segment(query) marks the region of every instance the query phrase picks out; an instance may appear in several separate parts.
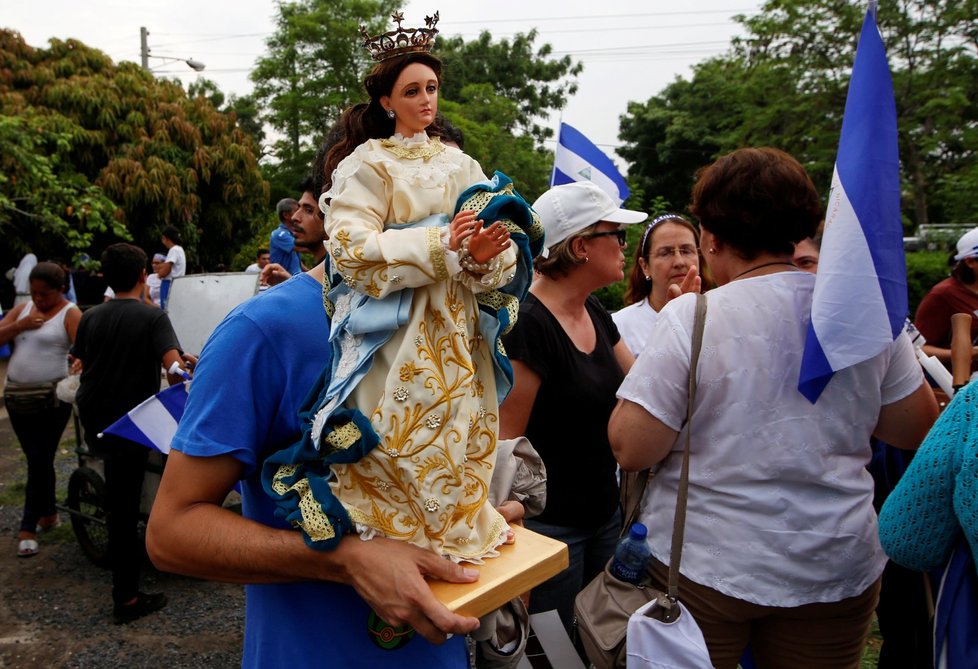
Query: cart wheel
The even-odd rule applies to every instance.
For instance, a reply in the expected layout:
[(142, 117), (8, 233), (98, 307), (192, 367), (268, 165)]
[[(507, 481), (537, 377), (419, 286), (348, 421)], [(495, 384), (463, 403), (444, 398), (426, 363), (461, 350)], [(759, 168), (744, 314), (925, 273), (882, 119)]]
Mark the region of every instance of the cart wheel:
[(101, 476), (93, 469), (86, 467), (80, 467), (71, 474), (68, 484), (67, 505), (70, 509), (72, 527), (77, 540), (83, 552), (92, 563), (99, 567), (109, 568), (108, 551), (108, 532), (106, 523), (105, 494), (105, 485)]

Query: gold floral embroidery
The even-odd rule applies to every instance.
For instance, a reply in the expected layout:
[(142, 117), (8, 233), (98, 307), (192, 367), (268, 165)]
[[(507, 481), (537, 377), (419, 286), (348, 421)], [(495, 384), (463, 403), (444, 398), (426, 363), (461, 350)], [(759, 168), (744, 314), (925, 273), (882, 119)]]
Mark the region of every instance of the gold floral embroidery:
[(426, 161), (433, 157), (445, 151), (446, 147), (443, 145), (438, 137), (432, 137), (429, 141), (418, 145), (406, 146), (396, 140), (388, 139), (384, 139), (380, 141), (382, 147), (399, 158), (408, 160), (419, 159)]
[(432, 234), (438, 239), (440, 258), (432, 257), (432, 267), (426, 267), (418, 263), (401, 259), (367, 258), (363, 246), (353, 244), (350, 232), (346, 228), (338, 230), (333, 238), (332, 252), (334, 260), (335, 271), (343, 275), (344, 283), (352, 289), (356, 290), (358, 282), (363, 284), (363, 292), (372, 297), (379, 297), (383, 291), (381, 286), (389, 281), (393, 286), (403, 282), (403, 277), (391, 274), (389, 279), (389, 272), (401, 268), (407, 268), (418, 272), (434, 281), (447, 278), (447, 268), (444, 262), (444, 254), (440, 246), (439, 228), (426, 228), (426, 242), (429, 247), (429, 255), (434, 252), (430, 249)]
[[(335, 466), (336, 478), (334, 489), (353, 521), (385, 536), (419, 542), (438, 551), (445, 549), (453, 555), (484, 549), (483, 555), (498, 543), (495, 512), (486, 504), (495, 455), (497, 415), (485, 409), (479, 394), (487, 388), (478, 371), (482, 364), (491, 371), (491, 360), (473, 338), (458, 337), (455, 329), (462, 322), (470, 332), (478, 330), (478, 309), (472, 294), (459, 284), (449, 282), (437, 303), (426, 304), (413, 336), (411, 351), (415, 358), (399, 363), (390, 379), (399, 379), (411, 392), (403, 401), (394, 393), (403, 386), (394, 385), (382, 412), (378, 408), (371, 420), (382, 441), (377, 450), (356, 464)], [(428, 498), (440, 502), (436, 512), (424, 507)], [(457, 539), (471, 535), (472, 541), (463, 549)]]
[[(399, 379), (404, 382), (409, 382), (413, 381), (414, 377), (422, 373), (417, 369), (415, 364), (412, 360), (402, 365), (399, 372)], [(420, 346), (420, 342), (414, 342)]]

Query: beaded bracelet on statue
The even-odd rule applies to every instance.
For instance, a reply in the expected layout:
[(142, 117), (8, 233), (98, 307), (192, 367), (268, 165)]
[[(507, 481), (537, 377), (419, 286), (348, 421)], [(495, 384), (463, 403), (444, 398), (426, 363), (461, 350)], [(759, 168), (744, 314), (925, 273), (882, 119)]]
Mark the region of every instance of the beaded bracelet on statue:
[(498, 255), (492, 258), (488, 261), (484, 263), (479, 263), (475, 262), (474, 258), (468, 250), (467, 245), (463, 244), (462, 248), (458, 251), (459, 263), (462, 268), (470, 272), (477, 274), (488, 274), (495, 270), (498, 265), (499, 259)]

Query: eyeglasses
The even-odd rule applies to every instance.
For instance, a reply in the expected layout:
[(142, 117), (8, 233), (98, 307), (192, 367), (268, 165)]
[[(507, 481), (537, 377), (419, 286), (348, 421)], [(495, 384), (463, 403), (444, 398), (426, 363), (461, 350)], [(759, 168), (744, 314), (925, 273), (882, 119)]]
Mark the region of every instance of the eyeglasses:
[(657, 249), (653, 255), (655, 258), (664, 260), (671, 259), (678, 253), (684, 259), (688, 260), (697, 256), (697, 252), (695, 247), (691, 245), (684, 245), (677, 247), (662, 247)]
[(626, 231), (623, 229), (617, 229), (615, 230), (593, 233), (585, 236), (585, 238), (592, 238), (604, 236), (616, 236), (619, 246), (624, 247), (626, 243)]

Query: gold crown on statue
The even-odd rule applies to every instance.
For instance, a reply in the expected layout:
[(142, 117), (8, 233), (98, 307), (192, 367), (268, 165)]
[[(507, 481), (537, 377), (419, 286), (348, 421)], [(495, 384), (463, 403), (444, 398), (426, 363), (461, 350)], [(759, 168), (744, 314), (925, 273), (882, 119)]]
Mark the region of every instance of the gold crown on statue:
[(360, 32), (363, 38), (363, 45), (374, 60), (379, 62), (397, 56), (415, 52), (430, 52), (438, 31), (435, 27), (439, 20), (439, 14), (436, 10), (433, 16), (425, 16), (425, 27), (413, 28), (402, 28), (403, 14), (395, 11), (391, 16), (392, 20), (397, 23), (397, 29), (374, 36), (370, 36), (365, 26), (360, 25)]

